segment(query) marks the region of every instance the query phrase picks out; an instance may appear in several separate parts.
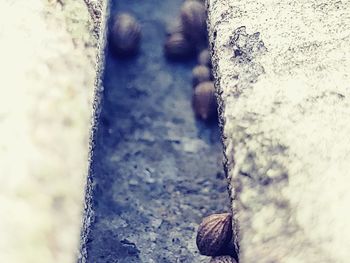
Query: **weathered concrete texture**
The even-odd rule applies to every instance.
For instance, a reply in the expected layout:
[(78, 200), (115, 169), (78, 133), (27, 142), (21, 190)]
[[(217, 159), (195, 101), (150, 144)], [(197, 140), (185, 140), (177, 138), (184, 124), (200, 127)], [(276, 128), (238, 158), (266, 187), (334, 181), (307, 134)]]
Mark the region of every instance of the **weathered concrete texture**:
[(230, 180), (235, 218), (239, 221), (241, 257), (241, 263), (294, 262), (331, 262), (344, 263), (350, 260), (350, 214), (349, 210), (350, 196), (348, 189), (350, 156), (350, 94), (349, 90), (350, 76), (350, 2), (334, 0), (304, 0), (292, 1), (258, 0), (251, 1), (209, 0), (209, 23), (217, 90), (220, 96), (223, 131), (228, 173)]
[(92, 110), (92, 101), (95, 76), (96, 40), (93, 36), (93, 23), (84, 0), (46, 1), (38, 0), (16, 1), (5, 0), (0, 2), (0, 70), (1, 74), (0, 119), (1, 138), (0, 143), (0, 262), (21, 262), (32, 263), (74, 262), (78, 248), (84, 184), (87, 172), (88, 142)]

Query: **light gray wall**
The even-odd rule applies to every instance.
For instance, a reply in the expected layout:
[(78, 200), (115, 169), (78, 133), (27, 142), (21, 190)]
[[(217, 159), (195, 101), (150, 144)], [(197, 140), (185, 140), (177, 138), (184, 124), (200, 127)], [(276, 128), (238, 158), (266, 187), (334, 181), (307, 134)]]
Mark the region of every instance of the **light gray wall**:
[[(36, 0), (17, 1), (5, 0), (0, 2), (0, 62), (1, 80), (0, 93), (0, 225), (0, 262), (17, 263), (51, 263), (76, 262), (78, 249), (85, 182), (87, 173), (89, 141), (94, 90), (96, 54), (97, 49), (96, 28), (99, 24), (93, 22), (86, 4), (81, 0), (52, 0), (48, 1)], [(103, 5), (94, 6), (103, 10)], [(89, 1), (97, 4), (103, 1)]]
[(344, 263), (349, 261), (350, 227), (350, 193), (348, 189), (350, 178), (349, 170), (350, 162), (350, 109), (349, 105), (350, 61), (350, 1), (301, 0), (295, 1), (257, 0), (251, 1), (209, 0), (209, 25), (217, 89), (220, 95), (221, 112), (231, 193), (233, 199), (232, 206), (240, 227), (241, 263), (296, 262), (331, 262)]

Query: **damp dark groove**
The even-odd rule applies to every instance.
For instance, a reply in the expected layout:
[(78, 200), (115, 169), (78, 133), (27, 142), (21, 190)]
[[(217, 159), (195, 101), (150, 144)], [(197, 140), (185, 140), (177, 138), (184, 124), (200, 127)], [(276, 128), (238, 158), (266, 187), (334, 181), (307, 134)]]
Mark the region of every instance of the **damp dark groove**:
[(202, 218), (211, 213), (227, 211), (229, 207), (226, 181), (223, 174), (220, 132), (216, 124), (209, 126), (197, 121), (192, 113), (191, 102), (192, 91), (191, 82), (191, 69), (195, 64), (195, 60), (184, 63), (171, 63), (164, 58), (163, 51), (166, 25), (177, 16), (182, 0), (151, 0), (145, 1), (131, 0), (127, 1), (111, 1), (111, 13), (130, 12), (141, 22), (143, 35), (141, 51), (137, 57), (127, 60), (119, 60), (112, 56), (107, 49), (105, 55), (105, 70), (103, 76), (103, 91), (101, 101), (101, 111), (95, 136), (89, 180), (93, 190), (87, 210), (93, 219), (85, 238), (83, 262), (94, 263), (127, 262), (185, 262), (192, 263), (203, 262), (203, 257), (198, 254), (195, 244), (196, 229)]

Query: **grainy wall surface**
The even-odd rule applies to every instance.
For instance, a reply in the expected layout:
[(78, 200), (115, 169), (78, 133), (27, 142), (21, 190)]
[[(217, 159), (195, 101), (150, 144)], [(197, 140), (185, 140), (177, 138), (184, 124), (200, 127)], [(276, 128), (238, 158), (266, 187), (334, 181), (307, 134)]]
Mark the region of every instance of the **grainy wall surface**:
[(0, 234), (0, 262), (17, 263), (33, 263), (74, 262), (77, 256), (84, 188), (87, 171), (88, 143), (92, 111), (92, 103), (95, 75), (98, 22), (94, 23), (88, 10), (102, 10), (102, 1), (90, 1), (90, 9), (83, 0), (33, 0), (19, 1), (3, 0), (0, 4), (0, 70), (1, 74), (0, 119)]
[(350, 1), (320, 0), (276, 1), (272, 0), (254, 1), (209, 0), (209, 25), (216, 79), (216, 85), (221, 101), (221, 114), (228, 173), (231, 185), (232, 204), (240, 231), (241, 263), (254, 263), (331, 262), (344, 263), (349, 261), (350, 228), (349, 195), (350, 133), (350, 73)]

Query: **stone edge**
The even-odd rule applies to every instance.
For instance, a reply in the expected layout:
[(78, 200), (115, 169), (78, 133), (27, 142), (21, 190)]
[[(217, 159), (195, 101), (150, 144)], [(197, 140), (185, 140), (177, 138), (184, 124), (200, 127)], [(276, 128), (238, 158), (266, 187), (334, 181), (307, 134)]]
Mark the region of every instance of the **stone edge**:
[(107, 28), (110, 5), (108, 0), (98, 0), (97, 3), (92, 0), (84, 0), (87, 7), (93, 23), (92, 35), (96, 38), (97, 42), (96, 69), (96, 74), (94, 87), (93, 106), (90, 131), (89, 146), (88, 171), (84, 194), (84, 206), (81, 230), (80, 245), (77, 262), (82, 263), (87, 262), (88, 253), (86, 245), (88, 242), (88, 238), (90, 231), (90, 227), (94, 220), (94, 213), (92, 209), (93, 177), (91, 169), (91, 164), (95, 142), (95, 138), (97, 130), (98, 119), (101, 111), (101, 102), (103, 90), (104, 88), (102, 82), (104, 70), (105, 62), (104, 54), (107, 42)]

